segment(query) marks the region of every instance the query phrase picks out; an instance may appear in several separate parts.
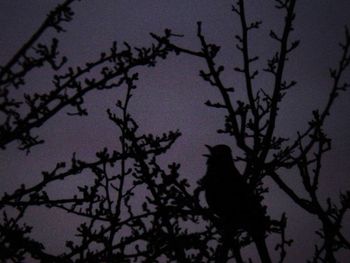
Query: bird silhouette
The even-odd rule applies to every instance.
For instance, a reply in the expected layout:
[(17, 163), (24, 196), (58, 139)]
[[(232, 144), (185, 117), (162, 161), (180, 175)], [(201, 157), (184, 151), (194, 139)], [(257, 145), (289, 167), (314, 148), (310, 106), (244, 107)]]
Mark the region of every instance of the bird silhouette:
[[(264, 206), (262, 206), (260, 198), (254, 193), (254, 189), (247, 183), (236, 168), (234, 164), (230, 147), (226, 145), (217, 145), (213, 147), (208, 146), (209, 152), (207, 163), (207, 171), (201, 182), (209, 208), (219, 219), (220, 227), (223, 232), (223, 245), (218, 257), (218, 262), (222, 262), (227, 258), (227, 254), (231, 245), (228, 243), (232, 242), (233, 236), (234, 231), (242, 230), (246, 231), (251, 237), (255, 243), (261, 259), (262, 263), (271, 263), (271, 261), (265, 241), (267, 221), (266, 210)], [(242, 262), (238, 251), (234, 252), (238, 262)]]

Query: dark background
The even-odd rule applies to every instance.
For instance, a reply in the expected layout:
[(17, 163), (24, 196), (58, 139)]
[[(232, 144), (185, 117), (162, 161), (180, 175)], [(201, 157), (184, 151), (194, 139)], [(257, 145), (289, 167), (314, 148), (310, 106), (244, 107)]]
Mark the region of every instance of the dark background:
[[(220, 61), (227, 68), (224, 74), (226, 83), (233, 83), (238, 91), (235, 96), (243, 96), (241, 77), (234, 73), (233, 68), (241, 64), (241, 59), (235, 47), (234, 35), (240, 32), (239, 20), (231, 11), (231, 1), (197, 0), (119, 0), (98, 0), (78, 2), (72, 6), (76, 14), (73, 21), (65, 26), (67, 33), (58, 35), (61, 52), (69, 58), (69, 65), (75, 66), (98, 57), (101, 51), (108, 49), (115, 39), (121, 46), (124, 40), (133, 46), (143, 46), (152, 42), (149, 32), (161, 33), (166, 27), (186, 36), (177, 42), (185, 47), (196, 49), (200, 46), (196, 36), (196, 21), (203, 21), (203, 30), (208, 40), (221, 46)], [(218, 92), (202, 81), (198, 75), (199, 69), (205, 68), (204, 62), (187, 56), (170, 57), (153, 68), (140, 68), (139, 86), (131, 103), (131, 111), (144, 132), (159, 133), (173, 129), (180, 129), (183, 135), (164, 158), (165, 163), (173, 161), (181, 163), (181, 175), (194, 183), (205, 174), (204, 144), (226, 143), (232, 145), (231, 139), (217, 134), (216, 130), (222, 127), (223, 115), (218, 111), (214, 111), (204, 105), (205, 100), (218, 98)], [(337, 43), (342, 40), (345, 24), (350, 25), (350, 0), (310, 0), (297, 2), (295, 30), (292, 36), (301, 40), (301, 45), (293, 54), (286, 70), (288, 78), (297, 80), (298, 84), (286, 97), (280, 113), (278, 131), (284, 135), (294, 137), (297, 130), (305, 128), (314, 108), (322, 108), (331, 86), (328, 69), (336, 63), (341, 53)], [(0, 183), (2, 192), (14, 190), (22, 182), (29, 185), (40, 180), (41, 171), (52, 169), (58, 161), (68, 161), (74, 151), (83, 159), (93, 158), (96, 151), (106, 146), (110, 148), (117, 146), (118, 131), (107, 118), (106, 109), (113, 108), (117, 99), (122, 97), (123, 89), (88, 94), (87, 101), (89, 116), (85, 118), (67, 117), (67, 109), (48, 121), (37, 133), (45, 140), (46, 144), (34, 147), (30, 156), (16, 149), (16, 143), (10, 144), (7, 149), (0, 152)], [(321, 181), (321, 196), (338, 196), (339, 192), (350, 188), (349, 163), (350, 145), (349, 135), (350, 121), (350, 93), (346, 92), (338, 99), (326, 124), (327, 131), (333, 139), (333, 151), (327, 154)], [(0, 5), (0, 63), (4, 64), (44, 20), (48, 11), (61, 1), (49, 0), (41, 1), (1, 0)], [(288, 262), (312, 257), (317, 222), (310, 219), (272, 184), (266, 202), (272, 214), (278, 216), (284, 211), (288, 212), (289, 222), (288, 235), (296, 240), (289, 252)], [(65, 239), (73, 238), (74, 230), (81, 219), (65, 215), (58, 211), (34, 207), (27, 216), (28, 221), (35, 227), (33, 231), (38, 239), (44, 242), (49, 251), (63, 251)], [(248, 18), (263, 20), (262, 28), (251, 36), (250, 46), (252, 51), (261, 57), (260, 68), (277, 47), (268, 36), (270, 29), (279, 30), (283, 23), (283, 16), (273, 8), (273, 1), (247, 1)], [(31, 74), (27, 85), (18, 91), (18, 95), (49, 89), (51, 85), (50, 72), (35, 70)], [(68, 195), (75, 189), (74, 185), (88, 176), (82, 175), (70, 184), (64, 183), (51, 188), (52, 193), (62, 196)], [(262, 74), (256, 82), (263, 87), (271, 80)], [(298, 181), (291, 173), (289, 181), (298, 188)]]

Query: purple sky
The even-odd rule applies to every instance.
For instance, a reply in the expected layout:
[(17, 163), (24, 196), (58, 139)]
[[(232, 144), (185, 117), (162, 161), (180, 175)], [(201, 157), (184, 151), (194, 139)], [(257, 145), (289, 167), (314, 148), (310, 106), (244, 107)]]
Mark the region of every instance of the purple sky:
[[(75, 66), (98, 57), (101, 51), (108, 49), (114, 39), (121, 44), (126, 41), (133, 46), (141, 46), (151, 43), (149, 32), (161, 33), (166, 28), (170, 28), (176, 33), (185, 34), (184, 38), (179, 40), (179, 44), (189, 48), (198, 49), (200, 44), (196, 38), (196, 21), (203, 21), (203, 30), (208, 40), (222, 46), (219, 59), (226, 69), (224, 80), (236, 86), (238, 96), (244, 94), (238, 90), (243, 87), (240, 77), (231, 70), (242, 62), (234, 46), (234, 35), (240, 32), (237, 18), (231, 12), (231, 0), (175, 0), (89, 0), (72, 5), (76, 14), (72, 23), (66, 25), (67, 33), (59, 35), (61, 52), (70, 59), (68, 64)], [(141, 69), (137, 89), (131, 104), (132, 113), (143, 131), (159, 133), (173, 129), (180, 129), (183, 135), (168, 154), (165, 160), (180, 162), (182, 175), (194, 183), (205, 174), (204, 144), (230, 143), (230, 139), (218, 135), (215, 131), (222, 126), (222, 114), (205, 106), (204, 101), (219, 99), (217, 91), (202, 81), (198, 75), (199, 69), (206, 68), (202, 61), (185, 56), (171, 57), (154, 68)], [(343, 36), (343, 26), (349, 23), (350, 0), (310, 0), (298, 2), (294, 38), (301, 38), (301, 45), (293, 55), (287, 69), (288, 76), (298, 81), (298, 86), (287, 95), (279, 116), (280, 125), (276, 128), (284, 135), (296, 136), (296, 129), (306, 127), (312, 110), (323, 106), (330, 87), (328, 69), (336, 63), (340, 53), (337, 45)], [(36, 147), (29, 156), (16, 149), (16, 143), (10, 144), (6, 151), (0, 151), (0, 191), (10, 191), (23, 182), (28, 184), (38, 181), (42, 170), (49, 170), (59, 161), (68, 161), (74, 151), (83, 159), (92, 158), (97, 151), (105, 146), (114, 147), (118, 135), (117, 130), (108, 119), (105, 110), (114, 107), (116, 100), (121, 97), (121, 89), (89, 94), (87, 98), (88, 118), (68, 118), (65, 111), (57, 115), (36, 131), (47, 143)], [(350, 93), (346, 92), (339, 98), (327, 123), (327, 130), (333, 139), (333, 151), (327, 155), (320, 189), (332, 197), (341, 191), (350, 188), (349, 169), (350, 142), (349, 138), (350, 120)], [(1, 0), (0, 5), (0, 63), (4, 64), (46, 17), (47, 12), (61, 1)], [(273, 214), (278, 215), (285, 210), (290, 212), (290, 236), (296, 240), (290, 251), (288, 262), (296, 262), (297, 257), (310, 258), (313, 252), (314, 228), (315, 221), (309, 219), (272, 185), (267, 202)], [(276, 46), (268, 36), (270, 29), (280, 29), (284, 18), (273, 7), (272, 1), (248, 1), (248, 16), (263, 20), (262, 28), (252, 36), (251, 49), (264, 60), (270, 56)], [(65, 217), (53, 210), (33, 209), (36, 220), (32, 224), (41, 228), (33, 230), (41, 240), (50, 240), (47, 245), (49, 251), (62, 251), (66, 237), (70, 237), (78, 221), (70, 220), (71, 224), (67, 226)], [(46, 89), (50, 84), (50, 73), (38, 69), (32, 74), (22, 91), (29, 93)], [(72, 189), (65, 184), (51, 190), (58, 193), (70, 193)], [(261, 75), (256, 82), (261, 87), (269, 84), (269, 79)]]

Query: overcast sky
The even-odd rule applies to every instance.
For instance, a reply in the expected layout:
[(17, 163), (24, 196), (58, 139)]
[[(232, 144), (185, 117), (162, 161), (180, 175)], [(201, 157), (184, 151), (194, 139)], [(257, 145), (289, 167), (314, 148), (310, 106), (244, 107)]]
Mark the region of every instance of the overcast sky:
[[(96, 58), (115, 41), (121, 44), (126, 41), (133, 46), (149, 45), (152, 41), (149, 32), (162, 33), (165, 27), (185, 36), (177, 42), (186, 48), (199, 49), (199, 43), (196, 37), (196, 21), (203, 21), (203, 31), (208, 40), (222, 46), (218, 61), (226, 67), (225, 81), (239, 88), (243, 86), (240, 77), (233, 72), (233, 68), (240, 65), (241, 59), (235, 48), (234, 35), (240, 32), (238, 20), (231, 11), (232, 0), (91, 0), (73, 4), (75, 15), (72, 23), (66, 25), (67, 33), (58, 35), (61, 52), (69, 58), (68, 64), (75, 66)], [(194, 183), (205, 174), (204, 144), (230, 143), (230, 139), (218, 135), (215, 131), (222, 126), (222, 114), (206, 107), (203, 103), (209, 99), (215, 100), (219, 98), (217, 91), (201, 80), (198, 74), (199, 69), (205, 68), (203, 61), (185, 56), (172, 56), (152, 68), (139, 70), (140, 78), (131, 106), (131, 110), (143, 131), (159, 133), (179, 128), (183, 135), (167, 155), (167, 160), (180, 162), (182, 175)], [(343, 39), (344, 25), (350, 25), (350, 0), (310, 0), (297, 2), (295, 31), (291, 37), (302, 41), (287, 67), (288, 78), (298, 80), (298, 86), (287, 96), (279, 117), (280, 125), (278, 129), (283, 135), (294, 136), (297, 130), (306, 126), (313, 109), (322, 107), (331, 86), (327, 70), (336, 63), (340, 53), (338, 42)], [(0, 183), (2, 191), (9, 191), (23, 182), (28, 184), (40, 180), (40, 171), (52, 169), (57, 161), (68, 161), (74, 151), (81, 158), (91, 158), (100, 148), (116, 146), (117, 130), (107, 119), (106, 108), (112, 108), (120, 94), (119, 90), (89, 94), (87, 101), (89, 118), (70, 118), (66, 116), (66, 110), (57, 115), (35, 132), (45, 140), (46, 144), (35, 147), (29, 156), (16, 149), (16, 143), (10, 144), (6, 151), (0, 151)], [(1, 0), (0, 5), (0, 63), (4, 64), (41, 23), (45, 19), (47, 12), (60, 2), (51, 0)], [(332, 196), (338, 194), (340, 190), (350, 189), (349, 163), (350, 147), (349, 133), (350, 123), (350, 91), (340, 97), (333, 109), (331, 117), (327, 123), (327, 130), (332, 137), (334, 151), (328, 155), (322, 181), (322, 190)], [(268, 205), (277, 216), (284, 210), (290, 210), (291, 228), (289, 233), (295, 240), (295, 244), (291, 249), (289, 262), (295, 262), (297, 256), (309, 257), (313, 254), (314, 221), (308, 219), (299, 209), (295, 208), (286, 197), (272, 187)], [(284, 17), (273, 8), (272, 1), (254, 0), (247, 1), (248, 17), (263, 20), (262, 28), (251, 36), (251, 51), (261, 57), (262, 64), (274, 52), (275, 44), (268, 36), (270, 29), (280, 30)], [(65, 240), (77, 222), (73, 221), (70, 228), (66, 226), (63, 216), (56, 212), (33, 209), (34, 225), (41, 226), (36, 234), (44, 241), (54, 234), (57, 238), (46, 245), (50, 251), (62, 251)], [(50, 76), (46, 71), (34, 71), (24, 90), (28, 93), (37, 90), (45, 90), (50, 84)], [(50, 190), (68, 193), (72, 190), (66, 185)], [(257, 82), (261, 88), (269, 81), (262, 75)], [(347, 77), (350, 82), (349, 71)]]

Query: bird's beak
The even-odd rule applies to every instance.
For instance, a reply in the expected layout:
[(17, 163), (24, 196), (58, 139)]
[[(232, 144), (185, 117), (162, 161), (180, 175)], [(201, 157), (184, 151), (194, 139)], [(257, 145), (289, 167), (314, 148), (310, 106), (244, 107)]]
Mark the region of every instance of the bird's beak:
[(206, 146), (210, 153), (211, 151), (212, 153), (212, 147), (208, 145), (205, 145), (205, 148)]
[[(212, 147), (208, 145), (205, 145), (205, 147), (209, 150), (210, 154), (212, 151)], [(203, 154), (203, 156), (208, 158), (212, 155), (209, 154)]]

